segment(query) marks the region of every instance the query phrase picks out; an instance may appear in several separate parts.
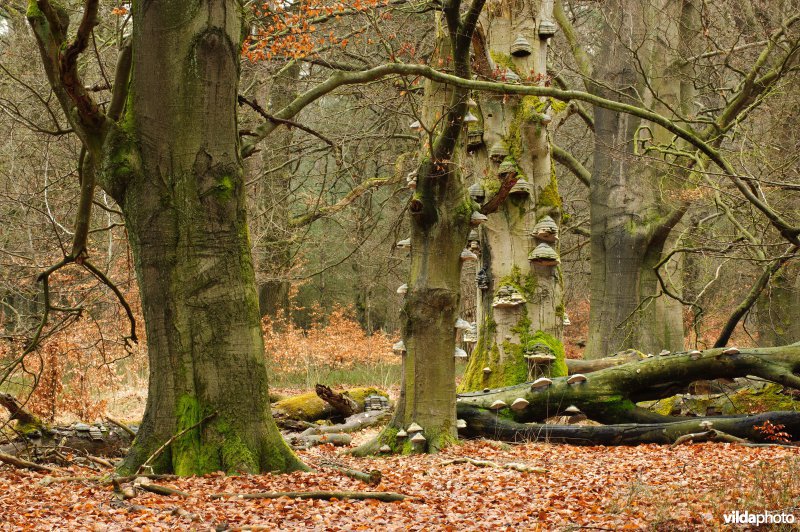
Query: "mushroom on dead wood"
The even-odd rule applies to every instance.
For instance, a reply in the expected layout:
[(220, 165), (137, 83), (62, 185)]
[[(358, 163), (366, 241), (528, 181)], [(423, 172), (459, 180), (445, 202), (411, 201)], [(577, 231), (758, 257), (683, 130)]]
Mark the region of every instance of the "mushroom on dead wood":
[(551, 379), (544, 377), (540, 377), (542, 378), (537, 379), (531, 383), (531, 390), (538, 390), (546, 388), (551, 385), (553, 381)]
[(587, 381), (587, 377), (585, 375), (581, 374), (577, 373), (579, 374), (575, 374), (568, 377), (567, 382), (569, 384), (576, 384), (583, 383)]

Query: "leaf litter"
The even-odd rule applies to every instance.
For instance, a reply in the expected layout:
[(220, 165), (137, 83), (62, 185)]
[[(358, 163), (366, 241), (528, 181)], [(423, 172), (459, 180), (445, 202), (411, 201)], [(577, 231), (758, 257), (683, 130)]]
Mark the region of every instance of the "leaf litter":
[[(684, 445), (675, 448), (653, 445), (630, 447), (593, 447), (529, 443), (510, 445), (478, 439), (460, 444), (438, 455), (396, 456), (364, 459), (351, 457), (328, 445), (299, 453), (311, 465), (328, 459), (361, 471), (379, 469), (383, 476), (380, 486), (372, 487), (324, 467), (308, 474), (224, 476), (220, 474), (153, 482), (190, 493), (192, 497), (166, 496), (142, 491), (134, 498), (123, 502), (115, 500), (112, 486), (91, 481), (41, 483), (46, 474), (0, 466), (0, 530), (311, 530), (351, 531), (362, 530), (607, 530), (725, 530), (723, 514), (734, 511), (794, 513), (800, 519), (800, 449), (787, 447), (750, 447), (712, 443)], [(371, 500), (329, 500), (212, 498), (212, 494), (311, 490), (348, 491), (390, 491), (408, 495), (404, 501), (387, 503)], [(451, 462), (462, 457), (492, 462), (499, 467), (479, 467), (468, 461)], [(64, 470), (64, 475), (94, 475), (98, 472), (76, 467)], [(506, 464), (524, 464), (547, 472), (522, 472)]]

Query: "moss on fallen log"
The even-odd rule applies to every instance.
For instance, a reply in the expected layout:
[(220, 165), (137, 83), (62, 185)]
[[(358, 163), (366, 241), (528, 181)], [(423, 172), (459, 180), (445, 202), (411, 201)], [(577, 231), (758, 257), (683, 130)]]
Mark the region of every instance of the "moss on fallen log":
[(702, 352), (684, 352), (649, 358), (596, 371), (588, 374), (583, 382), (573, 382), (580, 379), (566, 377), (554, 378), (549, 382), (540, 382), (538, 387), (531, 383), (484, 391), (460, 394), (459, 403), (497, 411), (500, 416), (522, 423), (540, 421), (552, 416), (562, 414), (570, 405), (575, 405), (591, 419), (605, 424), (628, 423), (654, 423), (676, 421), (680, 419), (661, 415), (636, 406), (638, 402), (665, 398), (684, 391), (691, 382), (704, 379), (745, 377), (752, 375), (786, 386), (800, 389), (800, 345), (773, 348), (751, 349), (712, 349)]

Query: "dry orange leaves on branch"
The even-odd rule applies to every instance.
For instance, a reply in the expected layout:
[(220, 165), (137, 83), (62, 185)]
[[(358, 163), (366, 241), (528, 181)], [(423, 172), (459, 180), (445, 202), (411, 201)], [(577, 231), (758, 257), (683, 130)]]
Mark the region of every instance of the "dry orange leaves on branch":
[(336, 20), (346, 14), (355, 14), (389, 4), (389, 0), (348, 0), (341, 2), (334, 2), (323, 0), (312, 0), (296, 4), (289, 4), (279, 1), (270, 1), (254, 5), (253, 10), (255, 22), (252, 31), (243, 44), (242, 55), (252, 61), (266, 60), (278, 57), (294, 59), (308, 56), (318, 47), (336, 45), (347, 46), (348, 38), (337, 38), (333, 30), (324, 35), (319, 29), (319, 24), (332, 19)]

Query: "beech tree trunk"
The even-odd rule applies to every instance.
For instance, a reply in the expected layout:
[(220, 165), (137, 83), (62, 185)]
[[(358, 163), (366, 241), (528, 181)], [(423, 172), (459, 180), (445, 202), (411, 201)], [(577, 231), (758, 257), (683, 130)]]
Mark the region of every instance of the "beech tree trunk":
[(271, 416), (259, 310), (246, 216), (242, 164), (239, 151), (236, 109), (242, 17), (241, 4), (230, 0), (208, 0), (188, 6), (162, 2), (135, 3), (134, 10), (133, 67), (127, 131), (141, 165), (120, 199), (135, 260), (147, 332), (150, 373), (147, 407), (139, 433), (120, 470), (133, 473), (165, 441), (214, 412), (214, 418), (177, 439), (154, 463), (155, 471), (189, 475), (221, 470), (232, 472), (289, 471), (304, 468), (282, 439)]
[(81, 169), (81, 199), (75, 233), (85, 238), (75, 239), (68, 259), (81, 264), (88, 254), (86, 239), (95, 180), (121, 207), (132, 249), (147, 333), (150, 377), (145, 416), (135, 440), (120, 470), (134, 474), (164, 443), (172, 442), (151, 464), (154, 471), (190, 475), (222, 470), (230, 472), (290, 471), (305, 468), (284, 442), (270, 414), (265, 362), (245, 209), (242, 161), (240, 157), (236, 110), (243, 19), (242, 4), (232, 0), (198, 0), (190, 3), (166, 2), (134, 2), (132, 8), (132, 58), (127, 47), (120, 56), (112, 101), (104, 113), (80, 81), (76, 58), (86, 49), (97, 16), (98, 2), (86, 2), (74, 42), (67, 41), (69, 15), (59, 5), (30, 0), (27, 15), (38, 41), (43, 63), (51, 85), (86, 152)]
[[(487, 281), (478, 285), (477, 308), (478, 342), (471, 355), (460, 390), (465, 391), (516, 384), (537, 376), (566, 374), (561, 340), (564, 314), (562, 281), (559, 265), (536, 266), (529, 261), (529, 253), (543, 241), (531, 236), (537, 221), (548, 215), (558, 224), (561, 217), (561, 202), (551, 160), (547, 125), (553, 113), (550, 100), (533, 97), (487, 95), (479, 96), (480, 108), (472, 111), (480, 115), (480, 122), (470, 129), (471, 135), (482, 132), (482, 146), (470, 149), (471, 170), (485, 191), (488, 221), (480, 230), (480, 268)], [(481, 19), (482, 32), (474, 53), (483, 56), (475, 62), (484, 68), (482, 74), (508, 81), (509, 71), (527, 81), (548, 79), (546, 68), (549, 34), (541, 29), (552, 22), (552, 2), (529, 0), (523, 3), (503, 2), (486, 10)], [(501, 163), (515, 165), (518, 182), (498, 207), (489, 206), (503, 183), (498, 174)], [(535, 343), (544, 346), (557, 359), (543, 364), (530, 364), (524, 355)], [(524, 303), (515, 306), (494, 304), (508, 288), (524, 296)], [(504, 158), (496, 155), (499, 146), (506, 152)], [(547, 242), (557, 251), (557, 242)]]
[[(377, 438), (356, 450), (358, 454), (375, 453), (385, 444), (394, 452), (436, 452), (457, 441), (455, 406), (455, 340), (460, 298), (461, 253), (465, 249), (473, 213), (479, 206), (471, 200), (463, 180), (458, 149), (467, 110), (467, 89), (427, 81), (425, 88), (425, 99), (421, 122), (422, 149), (409, 209), (411, 221), (411, 260), (408, 289), (402, 311), (403, 365), (401, 391), (392, 421)], [(483, 6), (482, 0), (476, 0), (463, 17), (459, 10), (459, 2), (450, 3), (444, 9), (444, 17), (437, 17), (437, 40), (434, 55), (459, 77), (470, 77), (469, 53), (474, 25)], [(418, 433), (405, 430), (414, 424), (422, 428)], [(412, 441), (420, 433), (425, 440)]]
[[(671, 134), (656, 125), (640, 129), (641, 120), (595, 106), (594, 111), (595, 144), (590, 189), (591, 248), (591, 293), (590, 326), (586, 358), (598, 358), (630, 347), (652, 353), (683, 348), (682, 305), (665, 294), (654, 271), (670, 239), (670, 233), (691, 203), (686, 199), (672, 199), (680, 196), (681, 186), (690, 186), (691, 178), (676, 186), (665, 174), (675, 170), (642, 160), (642, 146), (670, 144)], [(698, 12), (693, 1), (656, 6), (623, 0), (609, 3), (603, 41), (595, 73), (600, 82), (589, 86), (600, 95), (638, 105), (642, 101), (666, 116), (693, 114), (694, 92), (688, 67), (680, 58), (691, 56), (697, 39)], [(674, 259), (666, 266), (673, 270), (665, 278), (680, 280), (681, 260)], [(680, 295), (681, 285), (676, 282), (672, 290)], [(660, 157), (659, 151), (653, 151), (651, 156)]]

